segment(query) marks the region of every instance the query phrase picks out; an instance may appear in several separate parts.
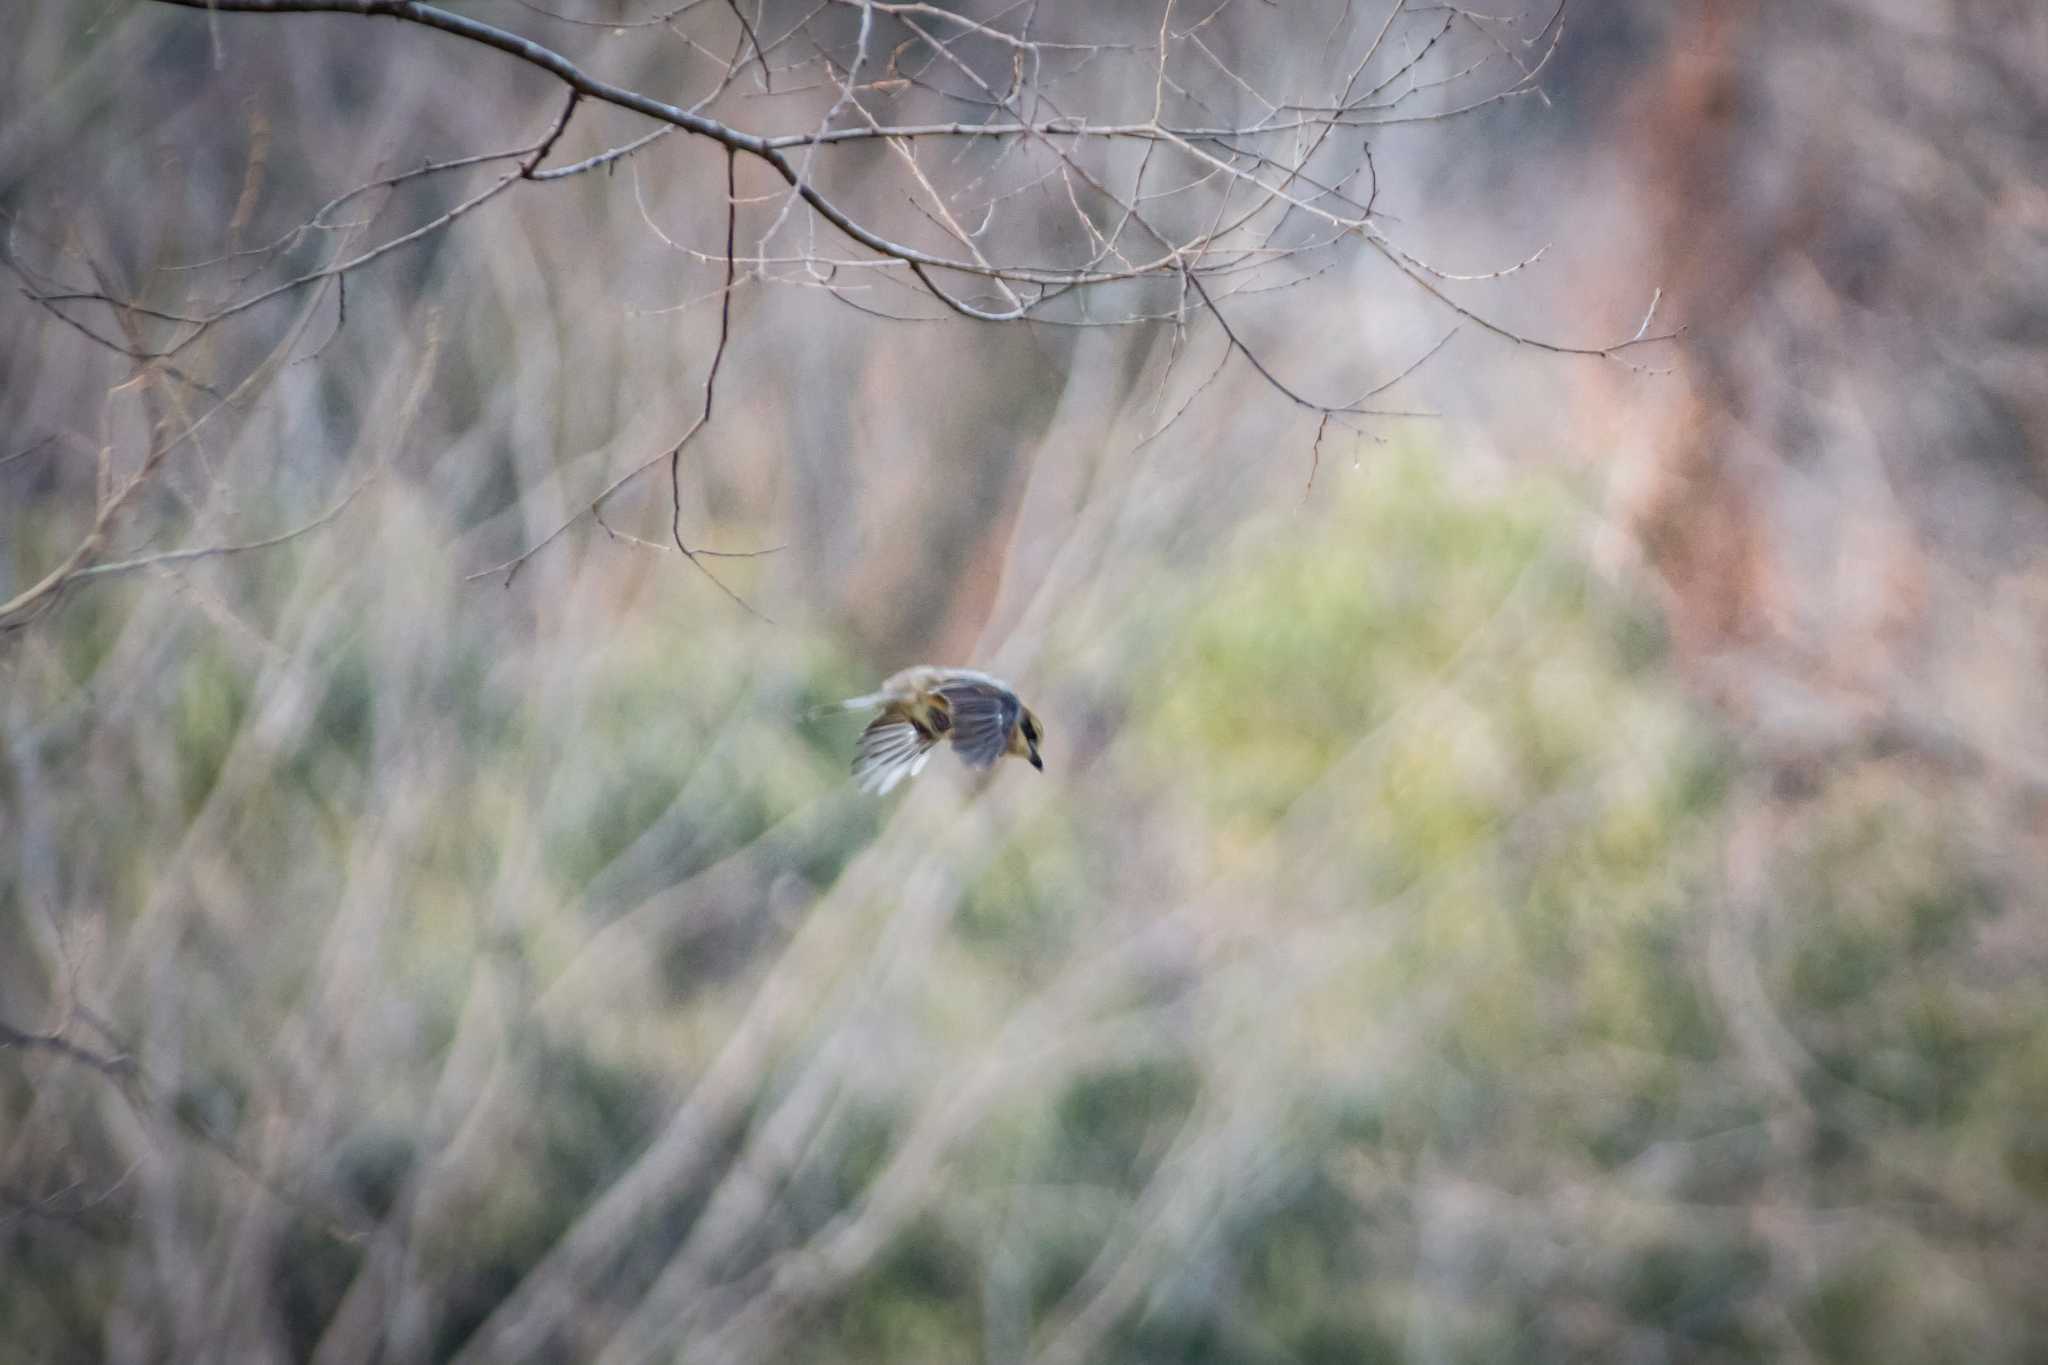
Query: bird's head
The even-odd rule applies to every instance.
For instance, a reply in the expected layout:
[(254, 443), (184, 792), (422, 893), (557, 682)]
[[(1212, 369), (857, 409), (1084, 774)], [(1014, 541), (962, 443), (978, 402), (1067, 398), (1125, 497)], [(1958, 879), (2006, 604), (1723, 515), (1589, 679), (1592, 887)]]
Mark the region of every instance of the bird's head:
[(1042, 736), (1042, 728), (1035, 714), (1024, 708), (1019, 723), (1019, 735), (1023, 742), (1025, 750), (1024, 755), (1033, 768), (1043, 772), (1044, 766), (1039, 747)]

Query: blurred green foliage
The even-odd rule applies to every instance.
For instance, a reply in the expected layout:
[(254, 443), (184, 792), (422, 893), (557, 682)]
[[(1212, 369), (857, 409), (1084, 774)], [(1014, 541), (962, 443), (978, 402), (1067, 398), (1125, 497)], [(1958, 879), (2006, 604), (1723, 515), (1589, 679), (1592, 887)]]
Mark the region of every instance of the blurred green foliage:
[[(170, 664), (117, 715), (21, 728), (4, 813), (47, 802), (58, 854), (96, 877), (111, 939), (177, 928), (152, 948), (172, 967), (110, 1003), (149, 1068), (171, 1068), (176, 1121), (250, 1154), (279, 1114), (323, 1113), (313, 1167), (272, 1175), (362, 1218), (412, 1223), (424, 1356), (455, 1350), (643, 1153), (743, 1029), (781, 961), (825, 962), (775, 1017), (750, 1088), (585, 1289), (593, 1321), (615, 1324), (741, 1188), (767, 1192), (710, 1254), (706, 1294), (745, 1285), (899, 1188), (910, 1192), (867, 1259), (793, 1322), (779, 1360), (1006, 1361), (1080, 1340), (1079, 1358), (1130, 1361), (1495, 1361), (1779, 1358), (1789, 1340), (1823, 1361), (2030, 1360), (2046, 1339), (2029, 1241), (2047, 1185), (2048, 1004), (1983, 946), (2009, 913), (1954, 810), (1879, 769), (1767, 809), (1782, 826), (1773, 903), (1738, 916), (1724, 863), (1729, 827), (1756, 784), (1662, 668), (1655, 619), (1574, 559), (1570, 497), (1536, 480), (1461, 492), (1424, 451), (1355, 473), (1329, 507), (1250, 524), (1189, 592), (1128, 596), (1130, 655), (1088, 705), (1130, 719), (1099, 756), (980, 804), (859, 801), (843, 782), (852, 721), (803, 722), (807, 707), (861, 687), (860, 671), (821, 642), (746, 646), (741, 630), (659, 607), (527, 680), (453, 613), (428, 647), (389, 625), (343, 625), (297, 653), (287, 688), (217, 631), (185, 625), (162, 647)], [(0, 1336), (45, 1359), (92, 1356), (117, 1304), (148, 1210), (117, 1193), (87, 1219), (56, 1205), (1, 1221)], [(253, 1282), (294, 1356), (314, 1350), (370, 1255), (289, 1200), (273, 1203)], [(148, 599), (105, 593), (57, 616), (15, 671), (37, 717), (64, 716), (72, 689), (125, 686), (101, 668)], [(98, 1078), (43, 1060), (0, 1081), (35, 1187), (60, 1186)], [(939, 875), (944, 911), (920, 941), (899, 916), (926, 883), (873, 862), (976, 817), (991, 827)], [(1179, 915), (1187, 932), (1117, 976), (1067, 1035), (1004, 1031)], [(168, 1167), (184, 1226), (227, 1238), (249, 1175), (196, 1157)], [(988, 1065), (1022, 1070), (906, 1176), (895, 1164)], [(31, 951), (15, 871), (0, 863), (9, 953)], [(547, 1358), (578, 1358), (592, 1342), (573, 1321), (548, 1338)], [(765, 1135), (823, 1095), (797, 1140)], [(411, 1203), (441, 1166), (433, 1208)]]

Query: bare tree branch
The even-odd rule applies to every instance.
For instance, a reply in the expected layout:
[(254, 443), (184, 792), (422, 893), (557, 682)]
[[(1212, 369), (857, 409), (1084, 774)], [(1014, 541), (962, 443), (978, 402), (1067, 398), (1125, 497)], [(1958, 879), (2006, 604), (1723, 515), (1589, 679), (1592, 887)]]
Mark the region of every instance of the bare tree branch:
[[(1433, 38), (1366, 93), (1321, 112), (1288, 105), (1296, 117), (1237, 126), (1175, 127), (1164, 120), (1165, 27), (1161, 38), (1154, 117), (1141, 123), (1095, 123), (1080, 118), (891, 125), (876, 119), (852, 99), (860, 58), (839, 87), (839, 108), (854, 102), (863, 116), (863, 127), (831, 128), (830, 118), (810, 133), (761, 135), (598, 79), (564, 56), (509, 31), (410, 0), (159, 0), (187, 7), (250, 13), (329, 13), (395, 17), (493, 48), (551, 73), (579, 94), (664, 122), (766, 162), (790, 187), (791, 193), (849, 239), (911, 270), (931, 295), (959, 315), (981, 321), (1010, 321), (1036, 315), (1066, 291), (1182, 272), (1214, 244), (1218, 230), (1179, 245), (1161, 237), (1164, 255), (1111, 270), (993, 261), (975, 251), (965, 258), (936, 255), (882, 233), (855, 218), (815, 185), (807, 171), (789, 160), (785, 152), (877, 138), (896, 143), (922, 137), (1008, 138), (1164, 141), (1229, 176), (1248, 174), (1199, 149), (1198, 143), (1313, 130), (1309, 156), (1336, 127), (1357, 126), (1357, 115), (1394, 81), (1414, 71), (1463, 11), (1449, 10)], [(198, 329), (333, 271), (358, 267), (441, 226), (498, 193), (501, 182), (442, 217), (358, 257), (285, 282), (210, 315), (151, 314)], [(982, 23), (920, 5), (862, 5), (863, 31), (875, 13), (894, 15), (976, 86), (992, 108), (1009, 109), (1009, 102), (916, 21), (943, 15), (975, 37), (999, 32)], [(1363, 236), (1410, 275), (1430, 269), (1385, 239), (1368, 217), (1344, 218), (1252, 177), (1262, 201), (1276, 200)], [(979, 307), (942, 285), (934, 272), (981, 276), (1007, 290), (1014, 285), (1032, 286), (1032, 294), (998, 310)], [(1617, 345), (1581, 347), (1538, 341), (1487, 321), (1466, 309), (1462, 314), (1504, 338), (1565, 354), (1611, 357), (1623, 346), (1667, 338), (1643, 336)], [(1404, 7), (1397, 5), (1352, 74), (1353, 86), (1385, 41), (1388, 27)], [(644, 145), (651, 137), (559, 172), (583, 171)], [(1291, 180), (1306, 163), (1306, 157), (1286, 171)], [(91, 295), (51, 295), (52, 302)]]

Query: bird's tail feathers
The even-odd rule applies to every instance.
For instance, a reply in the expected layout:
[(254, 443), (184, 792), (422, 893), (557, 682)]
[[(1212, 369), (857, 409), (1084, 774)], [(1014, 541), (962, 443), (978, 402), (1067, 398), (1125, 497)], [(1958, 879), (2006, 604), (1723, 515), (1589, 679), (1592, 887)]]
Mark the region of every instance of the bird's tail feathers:
[(888, 698), (882, 693), (875, 693), (812, 707), (804, 713), (804, 719), (808, 721), (843, 712), (863, 710), (879, 705)]

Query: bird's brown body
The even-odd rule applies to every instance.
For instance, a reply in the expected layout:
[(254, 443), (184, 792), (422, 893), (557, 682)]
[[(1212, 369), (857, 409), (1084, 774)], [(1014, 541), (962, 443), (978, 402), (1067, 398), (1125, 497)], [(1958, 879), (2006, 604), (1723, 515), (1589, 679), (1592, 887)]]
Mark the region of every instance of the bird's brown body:
[(935, 745), (950, 739), (957, 754), (971, 768), (988, 769), (1007, 754), (1025, 759), (1042, 772), (1043, 764), (1038, 748), (1043, 728), (1006, 683), (974, 670), (919, 666), (891, 675), (876, 692), (840, 703), (844, 709), (880, 708), (863, 733), (852, 771), (863, 790), (885, 794), (905, 778), (921, 770)]

